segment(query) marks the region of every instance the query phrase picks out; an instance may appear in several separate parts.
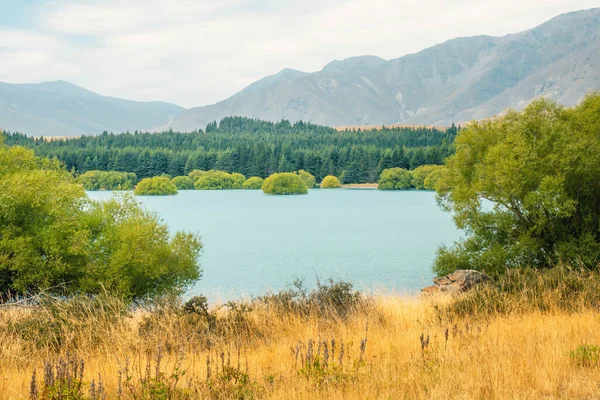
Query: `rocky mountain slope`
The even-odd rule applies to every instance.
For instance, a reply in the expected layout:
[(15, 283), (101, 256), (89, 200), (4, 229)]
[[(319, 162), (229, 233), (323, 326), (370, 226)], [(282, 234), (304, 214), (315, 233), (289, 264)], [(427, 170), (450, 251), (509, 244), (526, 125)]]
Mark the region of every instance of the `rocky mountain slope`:
[(531, 30), (502, 37), (481, 36), (455, 39), (410, 55), (388, 61), (372, 56), (358, 57), (330, 63), (318, 72), (308, 73), (287, 69), (254, 83), (233, 96), (217, 104), (190, 109), (169, 123), (157, 128), (189, 131), (205, 127), (208, 122), (228, 116), (244, 116), (275, 121), (285, 119), (292, 121), (302, 120), (325, 125), (371, 125), (401, 123), (412, 124), (445, 125), (492, 116), (502, 112), (507, 108), (521, 108), (533, 100), (542, 96), (554, 99), (565, 105), (575, 105), (588, 91), (600, 89), (600, 8), (561, 15)]
[(186, 109), (169, 103), (159, 102), (138, 102), (103, 96), (63, 81), (55, 81), (36, 84), (16, 84), (0, 83), (0, 129), (15, 131), (37, 136), (78, 136), (84, 134), (97, 134), (106, 131), (118, 132), (149, 129), (166, 123), (182, 113)]

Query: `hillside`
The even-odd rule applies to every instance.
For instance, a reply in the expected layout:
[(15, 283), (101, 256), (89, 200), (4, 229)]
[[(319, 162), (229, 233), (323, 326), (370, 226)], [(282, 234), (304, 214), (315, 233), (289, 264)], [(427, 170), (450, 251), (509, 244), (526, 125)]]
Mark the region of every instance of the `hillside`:
[(459, 123), (500, 113), (508, 107), (520, 108), (542, 96), (554, 99), (565, 105), (575, 105), (589, 90), (600, 89), (600, 8), (561, 15), (531, 30), (502, 37), (481, 36), (455, 39), (410, 55), (388, 61), (372, 56), (366, 56), (331, 62), (320, 71), (308, 73), (287, 69), (254, 83), (228, 99), (212, 105), (192, 108), (170, 123), (160, 126), (159, 130), (171, 128), (177, 131), (189, 131), (205, 127), (208, 122), (234, 115), (277, 121), (283, 119), (294, 121), (302, 120), (330, 126), (347, 126), (393, 124), (398, 123), (448, 126), (453, 122)]
[(63, 81), (56, 81), (36, 84), (10, 84), (0, 82), (0, 128), (38, 136), (79, 136), (85, 134), (97, 134), (105, 131), (122, 132), (127, 130), (148, 129), (166, 122), (182, 113), (186, 109), (169, 103), (159, 102), (138, 102), (103, 96)]

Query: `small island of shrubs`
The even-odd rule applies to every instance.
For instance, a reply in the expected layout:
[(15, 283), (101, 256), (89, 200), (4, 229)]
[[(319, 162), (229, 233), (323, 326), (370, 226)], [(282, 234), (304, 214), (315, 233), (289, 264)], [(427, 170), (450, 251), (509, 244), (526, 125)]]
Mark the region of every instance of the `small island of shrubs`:
[(407, 190), (411, 189), (424, 190), (436, 190), (436, 186), (446, 170), (444, 166), (436, 165), (423, 165), (411, 171), (401, 168), (391, 168), (383, 170), (380, 176), (378, 187), (379, 190)]
[(261, 189), (264, 182), (263, 178), (258, 177), (254, 176), (256, 177), (251, 177), (249, 178), (243, 183), (242, 188), (246, 190), (259, 190)]
[(276, 173), (265, 179), (263, 184), (262, 189), (265, 194), (280, 195), (308, 194), (308, 187), (300, 176), (295, 173), (290, 172), (288, 173)]
[(157, 176), (159, 177), (146, 178), (139, 182), (134, 191), (135, 195), (149, 196), (160, 195), (176, 195), (178, 192), (177, 188), (171, 181), (168, 177)]
[(339, 188), (341, 187), (341, 183), (337, 177), (330, 175), (324, 178), (321, 183), (320, 187), (323, 189), (334, 189)]
[(241, 173), (230, 173), (222, 171), (210, 170), (199, 174), (198, 178), (193, 185), (196, 190), (223, 190), (242, 189), (242, 186), (246, 179)]
[(170, 181), (175, 185), (178, 190), (193, 190), (194, 188), (194, 181), (188, 176), (177, 176)]

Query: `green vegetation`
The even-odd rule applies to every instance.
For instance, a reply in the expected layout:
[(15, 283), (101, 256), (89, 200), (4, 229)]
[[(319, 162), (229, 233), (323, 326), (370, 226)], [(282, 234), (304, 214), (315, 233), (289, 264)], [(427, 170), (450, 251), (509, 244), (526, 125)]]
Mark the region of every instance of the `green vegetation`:
[(321, 183), (321, 188), (326, 189), (331, 189), (340, 188), (341, 184), (338, 178), (334, 176), (330, 175), (325, 177)]
[(426, 165), (415, 168), (412, 172), (401, 168), (393, 168), (384, 170), (380, 177), (378, 189), (383, 190), (406, 190), (410, 189), (425, 190), (435, 190), (437, 184), (444, 172), (446, 167), (435, 165)]
[(308, 188), (314, 188), (316, 185), (316, 178), (311, 173), (304, 170), (300, 170), (299, 169), (298, 174), (307, 187)]
[(158, 295), (177, 289), (184, 289), (198, 279), (201, 271), (197, 259), (202, 244), (195, 235), (178, 232), (171, 237), (165, 224), (154, 214), (142, 209), (129, 195), (103, 202), (93, 202), (86, 197), (83, 189), (58, 161), (35, 157), (33, 152), (17, 146), (9, 148), (2, 145), (0, 136), (0, 293), (28, 293), (51, 288), (64, 294), (77, 292), (99, 293), (105, 290), (130, 298), (140, 298), (150, 295)]
[(408, 170), (401, 168), (391, 168), (385, 170), (382, 172), (379, 180), (378, 189), (383, 190), (407, 190), (411, 188), (412, 174)]
[(432, 165), (425, 165), (418, 167), (410, 172), (413, 178), (411, 182), (412, 187), (418, 190), (422, 190), (426, 189), (425, 185), (425, 181), (428, 177), (430, 175), (439, 168), (443, 168), (442, 166)]
[(438, 274), (469, 268), (483, 270), (493, 275), (504, 274), (507, 269), (528, 266), (536, 268), (550, 267), (560, 262), (596, 270), (600, 264), (600, 121), (600, 93), (589, 96), (574, 109), (565, 109), (552, 102), (543, 100), (534, 102), (522, 112), (509, 112), (504, 118), (473, 123), (456, 138), (456, 153), (446, 161), (447, 171), (438, 183), (440, 202), (446, 210), (453, 212), (455, 222), (466, 234), (466, 238), (451, 248), (440, 248), (434, 267)]
[(264, 182), (262, 186), (262, 189), (265, 194), (281, 195), (308, 194), (307, 186), (297, 173), (277, 173), (268, 177)]
[(137, 176), (133, 173), (110, 171), (105, 171), (91, 170), (93, 171), (88, 171), (77, 177), (76, 181), (81, 184), (82, 184), (85, 190), (93, 191), (102, 190), (132, 190), (137, 182)]
[(90, 170), (133, 172), (140, 179), (168, 174), (172, 176), (186, 175), (195, 170), (218, 170), (265, 178), (273, 173), (306, 170), (320, 181), (327, 175), (338, 176), (343, 183), (374, 183), (384, 169), (397, 167), (411, 169), (427, 164), (441, 164), (446, 157), (453, 153), (453, 140), (459, 130), (455, 127), (445, 130), (422, 128), (399, 128), (376, 130), (366, 132), (356, 131), (339, 132), (334, 129), (300, 122), (293, 125), (286, 121), (274, 123), (237, 117), (223, 119), (219, 125), (210, 123), (205, 132), (181, 133), (170, 132), (156, 133), (136, 133), (110, 134), (49, 141), (27, 137), (17, 133), (7, 135), (7, 144), (24, 146), (33, 149), (38, 155), (63, 161), (68, 169), (80, 174)]
[(146, 178), (139, 182), (134, 191), (134, 195), (154, 196), (152, 195), (175, 195), (178, 193), (177, 188), (171, 181), (168, 177), (164, 177), (158, 176), (159, 177)]
[(250, 177), (243, 183), (242, 188), (248, 190), (259, 190), (261, 189), (264, 182), (263, 178), (257, 177)]
[(172, 179), (171, 182), (178, 190), (190, 190), (194, 189), (194, 182), (190, 177), (186, 176), (177, 176)]
[(242, 186), (245, 181), (245, 177), (237, 172), (232, 174), (222, 171), (209, 170), (199, 174), (194, 184), (195, 190), (221, 190), (242, 189)]
[(188, 175), (192, 180), (195, 183), (200, 177), (206, 173), (206, 171), (196, 169), (189, 172)]

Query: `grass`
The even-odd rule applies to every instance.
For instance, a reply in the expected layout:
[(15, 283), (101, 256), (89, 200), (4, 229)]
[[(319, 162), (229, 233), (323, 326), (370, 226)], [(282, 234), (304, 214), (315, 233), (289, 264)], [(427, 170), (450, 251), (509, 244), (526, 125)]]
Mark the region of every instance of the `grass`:
[[(555, 286), (559, 275), (530, 273), (510, 276), (512, 283), (501, 282), (453, 299), (419, 299), (377, 295), (368, 300), (340, 282), (329, 282), (313, 292), (298, 288), (245, 303), (232, 303), (210, 310), (202, 297), (183, 305), (176, 298), (132, 307), (111, 297), (81, 298), (66, 300), (43, 299), (33, 305), (0, 307), (0, 399), (194, 399), (198, 398), (231, 399), (274, 398), (373, 399), (378, 398), (439, 399), (458, 398), (462, 399), (599, 398), (600, 389), (600, 317), (593, 290), (585, 291), (575, 283), (598, 279), (582, 273), (561, 271), (569, 284)], [(506, 304), (498, 308), (498, 297)]]

